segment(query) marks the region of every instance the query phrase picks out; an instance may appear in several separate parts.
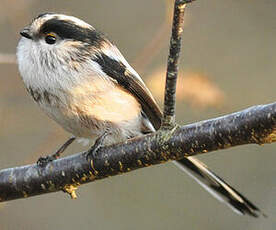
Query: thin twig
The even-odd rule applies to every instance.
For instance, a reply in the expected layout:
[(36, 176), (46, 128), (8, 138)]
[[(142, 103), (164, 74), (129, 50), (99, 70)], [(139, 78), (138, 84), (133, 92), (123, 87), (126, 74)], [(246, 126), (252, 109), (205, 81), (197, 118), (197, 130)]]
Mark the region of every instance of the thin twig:
[(127, 141), (128, 142), (102, 148), (91, 159), (87, 160), (86, 153), (81, 153), (77, 154), (51, 162), (45, 168), (37, 166), (36, 164), (0, 170), (0, 202), (53, 192), (62, 191), (69, 193), (71, 197), (76, 198), (75, 190), (79, 185), (111, 176), (117, 175), (148, 166), (165, 162), (171, 160), (177, 160), (184, 157), (245, 144), (260, 144), (276, 142), (276, 102), (268, 105), (255, 106), (237, 113), (176, 128), (172, 131), (168, 131), (161, 130), (155, 133)]
[(16, 56), (13, 54), (6, 54), (0, 53), (0, 64), (15, 64), (16, 62)]
[(180, 54), (181, 48), (181, 36), (183, 31), (184, 15), (186, 4), (191, 2), (194, 0), (175, 0), (174, 11), (172, 30), (168, 60), (167, 68), (166, 83), (165, 89), (164, 106), (163, 119), (162, 124), (162, 128), (173, 127), (175, 124), (175, 113), (176, 87), (178, 72), (178, 62)]

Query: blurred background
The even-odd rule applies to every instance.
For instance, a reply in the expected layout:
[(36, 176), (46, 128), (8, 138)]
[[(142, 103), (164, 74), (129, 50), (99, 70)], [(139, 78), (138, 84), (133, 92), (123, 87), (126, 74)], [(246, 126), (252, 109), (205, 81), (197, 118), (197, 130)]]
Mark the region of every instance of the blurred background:
[[(269, 217), (256, 219), (250, 217), (237, 215), (224, 205), (213, 198), (196, 183), (170, 163), (139, 170), (123, 175), (110, 178), (81, 186), (78, 190), (78, 200), (72, 200), (62, 192), (2, 203), (0, 203), (0, 230), (65, 229), (160, 229), (275, 229), (276, 208), (275, 157), (276, 144), (260, 146), (254, 145), (242, 146), (203, 155), (199, 158), (262, 209)], [(170, 31), (173, 1), (165, 0), (150, 0), (128, 1), (124, 0), (108, 1), (88, 0), (84, 1), (0, 0), (0, 147), (0, 169), (34, 163), (39, 156), (51, 153), (70, 136), (44, 114), (39, 109), (27, 94), (18, 72), (15, 57), (16, 48), (19, 37), (19, 31), (37, 15), (44, 12), (60, 12), (80, 17), (105, 33), (119, 48), (130, 63), (144, 79), (161, 105), (163, 98), (163, 89)], [(237, 111), (250, 106), (275, 102), (276, 68), (275, 64), (276, 56), (275, 38), (276, 34), (276, 0), (199, 0), (188, 6), (185, 16), (185, 25), (180, 68), (181, 75), (178, 84), (177, 118), (181, 125)], [(84, 148), (76, 143), (65, 154), (80, 152)]]

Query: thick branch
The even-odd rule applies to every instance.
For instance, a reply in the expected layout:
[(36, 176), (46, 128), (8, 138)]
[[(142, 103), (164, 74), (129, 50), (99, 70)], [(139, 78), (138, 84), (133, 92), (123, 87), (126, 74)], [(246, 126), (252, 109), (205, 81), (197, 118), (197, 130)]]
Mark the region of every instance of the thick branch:
[(36, 165), (36, 164), (1, 170), (0, 173), (0, 201), (4, 201), (63, 190), (75, 197), (75, 189), (78, 185), (107, 177), (116, 175), (155, 164), (159, 164), (171, 160), (180, 159), (184, 157), (245, 144), (259, 144), (276, 142), (276, 103), (272, 104), (252, 107), (243, 111), (225, 116), (180, 127), (173, 130), (159, 131), (155, 133), (128, 141), (124, 143), (102, 148), (98, 151), (97, 155), (88, 160), (85, 153), (81, 153), (77, 154), (51, 162), (44, 169)]
[(175, 0), (174, 11), (171, 38), (170, 43), (170, 47), (167, 66), (166, 83), (165, 90), (163, 120), (162, 124), (163, 128), (166, 127), (171, 127), (175, 125), (175, 99), (176, 85), (178, 73), (178, 62), (180, 54), (181, 48), (181, 36), (183, 31), (184, 15), (186, 4), (191, 2), (194, 0)]

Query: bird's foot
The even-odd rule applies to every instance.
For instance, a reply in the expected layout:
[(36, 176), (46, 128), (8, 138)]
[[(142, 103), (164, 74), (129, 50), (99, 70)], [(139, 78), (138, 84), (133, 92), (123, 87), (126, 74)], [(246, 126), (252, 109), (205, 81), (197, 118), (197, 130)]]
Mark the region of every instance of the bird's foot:
[(48, 163), (52, 162), (52, 161), (57, 159), (58, 158), (54, 157), (54, 153), (53, 155), (49, 155), (45, 157), (40, 157), (37, 161), (37, 165), (40, 167), (45, 167)]
[(91, 146), (91, 148), (87, 151), (86, 156), (87, 161), (89, 158), (93, 158), (93, 156), (95, 156), (99, 149), (104, 146), (103, 143), (106, 137), (107, 136), (111, 133), (108, 132), (104, 132), (101, 136), (97, 138), (93, 146)]
[(45, 167), (46, 165), (54, 160), (58, 159), (59, 158), (61, 153), (63, 153), (68, 146), (77, 138), (73, 136), (65, 142), (54, 154), (46, 156), (47, 157), (40, 157), (37, 162), (37, 165), (41, 167)]

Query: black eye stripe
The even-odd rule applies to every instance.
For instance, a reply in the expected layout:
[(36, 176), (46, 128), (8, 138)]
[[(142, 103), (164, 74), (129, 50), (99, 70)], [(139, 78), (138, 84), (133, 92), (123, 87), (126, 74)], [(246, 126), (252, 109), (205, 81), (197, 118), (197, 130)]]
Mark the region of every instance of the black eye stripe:
[(78, 41), (82, 41), (88, 43), (92, 45), (99, 46), (105, 39), (103, 35), (92, 28), (87, 28), (81, 27), (77, 25), (72, 22), (63, 20), (59, 20), (55, 18), (54, 18), (45, 22), (42, 26), (40, 30), (40, 33), (46, 34), (52, 32), (56, 34), (62, 39), (70, 39)]

